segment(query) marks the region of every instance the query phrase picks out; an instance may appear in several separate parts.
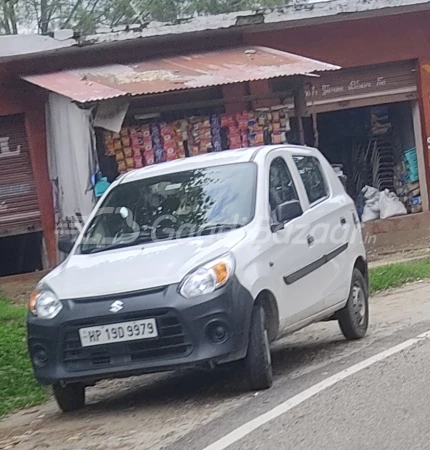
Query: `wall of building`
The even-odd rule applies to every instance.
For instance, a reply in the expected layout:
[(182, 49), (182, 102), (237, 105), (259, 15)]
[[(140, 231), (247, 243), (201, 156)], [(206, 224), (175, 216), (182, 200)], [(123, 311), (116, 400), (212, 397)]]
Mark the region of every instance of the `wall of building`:
[(281, 50), (306, 56), (346, 67), (353, 67), (413, 59), (419, 58), (429, 52), (428, 47), (430, 43), (430, 11), (416, 14), (407, 14), (369, 19), (357, 21), (345, 21), (309, 27), (302, 27), (255, 33), (245, 33), (245, 43), (255, 45), (263, 45)]

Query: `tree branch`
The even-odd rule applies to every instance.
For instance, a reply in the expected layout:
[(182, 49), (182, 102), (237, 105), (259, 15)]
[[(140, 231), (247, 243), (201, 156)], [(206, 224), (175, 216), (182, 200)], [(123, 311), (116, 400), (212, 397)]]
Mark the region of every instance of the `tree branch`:
[(12, 34), (10, 25), (9, 20), (8, 6), (6, 2), (6, 0), (2, 0), (2, 6), (4, 21), (4, 26), (6, 34)]
[(67, 27), (74, 16), (77, 10), (82, 3), (82, 0), (77, 0), (74, 5), (67, 18), (64, 23), (60, 26), (61, 29), (65, 29)]
[(18, 34), (18, 31), (17, 22), (15, 10), (15, 5), (17, 2), (11, 3), (13, 2), (9, 2), (9, 18), (11, 25), (13, 34)]

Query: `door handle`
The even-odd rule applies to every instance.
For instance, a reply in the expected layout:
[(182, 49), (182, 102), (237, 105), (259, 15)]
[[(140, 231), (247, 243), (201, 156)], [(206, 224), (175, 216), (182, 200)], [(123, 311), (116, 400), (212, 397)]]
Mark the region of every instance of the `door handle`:
[(345, 218), (343, 217), (341, 217), (340, 222), (341, 226), (345, 226), (347, 223)]
[(309, 235), (307, 238), (308, 245), (310, 246), (314, 244), (315, 240), (313, 236)]

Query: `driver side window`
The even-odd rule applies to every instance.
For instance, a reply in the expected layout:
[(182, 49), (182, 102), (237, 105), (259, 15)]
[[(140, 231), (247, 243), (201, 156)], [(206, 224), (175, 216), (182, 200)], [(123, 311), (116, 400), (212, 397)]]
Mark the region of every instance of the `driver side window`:
[(282, 157), (277, 157), (271, 162), (269, 177), (269, 201), (272, 219), (275, 219), (275, 210), (279, 205), (292, 200), (298, 200), (298, 197), (296, 189), (289, 170), (285, 161)]

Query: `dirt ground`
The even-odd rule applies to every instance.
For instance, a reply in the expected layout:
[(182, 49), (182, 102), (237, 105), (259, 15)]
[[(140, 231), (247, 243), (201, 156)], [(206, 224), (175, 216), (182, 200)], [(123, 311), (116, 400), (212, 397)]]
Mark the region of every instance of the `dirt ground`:
[[(101, 450), (118, 449), (161, 450), (201, 425), (208, 423), (232, 409), (239, 407), (252, 400), (255, 394), (244, 390), (238, 372), (231, 367), (211, 372), (187, 372), (138, 377), (124, 380), (104, 382), (88, 390), (88, 406), (79, 413), (61, 414), (53, 400), (43, 406), (16, 413), (0, 421), (0, 449), (35, 450), (45, 449), (62, 450)], [(430, 282), (409, 285), (395, 291), (375, 296), (371, 302), (371, 324), (368, 337), (361, 341), (347, 343), (340, 334), (336, 322), (320, 323), (277, 342), (273, 348), (275, 384), (288, 382), (362, 349), (369, 348), (376, 342), (394, 335), (418, 323), (430, 320)]]
[(42, 271), (29, 274), (0, 278), (0, 294), (2, 294), (15, 303), (20, 304), (26, 304), (28, 301), (32, 292), (37, 284), (47, 273), (47, 272)]

